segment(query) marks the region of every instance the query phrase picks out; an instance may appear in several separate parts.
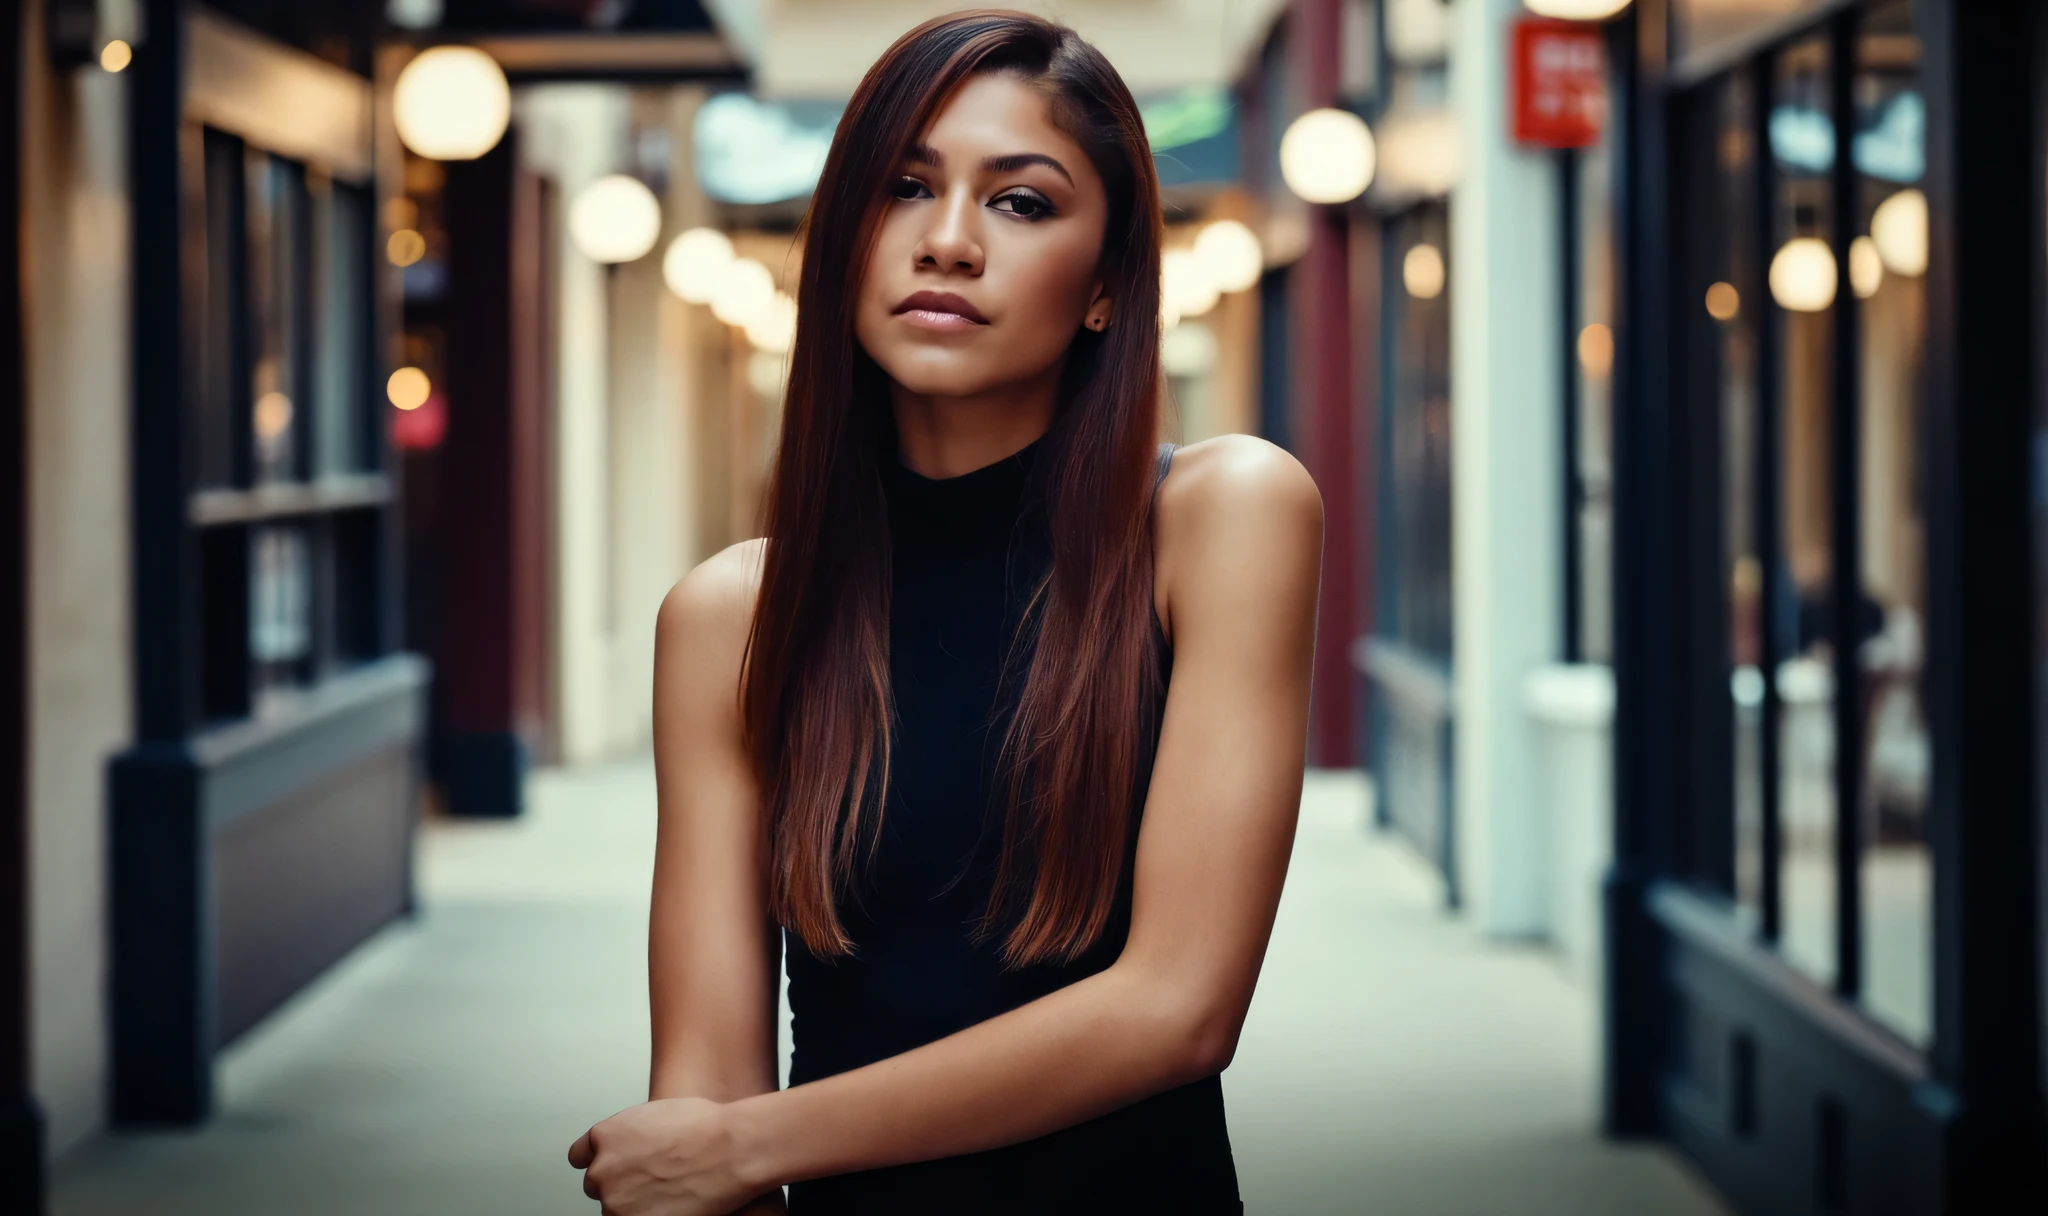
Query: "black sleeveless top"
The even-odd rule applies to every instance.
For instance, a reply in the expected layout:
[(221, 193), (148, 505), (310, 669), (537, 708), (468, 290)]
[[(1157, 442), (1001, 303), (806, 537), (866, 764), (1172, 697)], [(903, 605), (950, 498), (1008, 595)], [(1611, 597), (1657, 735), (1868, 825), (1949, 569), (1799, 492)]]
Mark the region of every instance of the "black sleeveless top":
[[(883, 462), (892, 547), (890, 670), (896, 713), (890, 781), (873, 868), (838, 910), (856, 953), (834, 960), (819, 960), (795, 934), (784, 933), (794, 1046), (790, 1083), (803, 1084), (914, 1049), (1103, 970), (1115, 960), (1128, 936), (1134, 849), (1128, 847), (1111, 919), (1100, 941), (1076, 963), (1002, 970), (997, 939), (976, 945), (970, 934), (991, 893), (1005, 800), (996, 769), (1005, 727), (1014, 713), (1014, 688), (1000, 690), (1006, 657), (1031, 592), (1050, 565), (1049, 538), (1032, 471), (1036, 442), (1011, 457), (959, 477), (930, 480), (901, 466), (888, 442)], [(1241, 1214), (1218, 1076), (1210, 1077), (1037, 1139), (985, 1152), (799, 1182), (790, 1187), (791, 1216), (1055, 1213), (1166, 1211), (1193, 1216)], [(1159, 725), (1157, 707), (1147, 721), (1131, 723), (1148, 738), (1139, 790), (1145, 789)], [(1171, 650), (1155, 620), (1161, 673), (1170, 673)], [(1158, 474), (1163, 480), (1173, 449), (1162, 444)]]

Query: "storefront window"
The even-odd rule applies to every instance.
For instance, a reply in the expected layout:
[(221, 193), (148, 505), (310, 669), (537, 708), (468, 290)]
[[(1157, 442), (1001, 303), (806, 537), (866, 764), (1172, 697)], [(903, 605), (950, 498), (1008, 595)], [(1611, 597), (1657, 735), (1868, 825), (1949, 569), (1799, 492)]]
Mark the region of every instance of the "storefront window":
[(1918, 187), (1924, 165), (1924, 104), (1919, 88), (1919, 41), (1913, 36), (1909, 5), (1900, 1), (1870, 13), (1859, 30), (1854, 91), (1857, 115), (1855, 229), (1848, 276), (1858, 301), (1860, 520), (1861, 575), (1867, 634), (1859, 642), (1864, 736), (1855, 759), (1863, 765), (1864, 823), (1862, 942), (1865, 1005), (1871, 1013), (1917, 1044), (1931, 1038), (1931, 864), (1926, 826), (1931, 755), (1923, 683), (1927, 611), (1924, 446), (1920, 441), (1926, 317), (1926, 203)]
[(1833, 982), (1837, 967), (1836, 818), (1833, 647), (1830, 635), (1834, 551), (1830, 509), (1835, 471), (1831, 455), (1832, 371), (1836, 269), (1829, 242), (1834, 204), (1830, 183), (1834, 145), (1827, 42), (1818, 37), (1794, 44), (1779, 55), (1769, 122), (1773, 250), (1767, 276), (1777, 329), (1780, 460), (1777, 469), (1782, 593), (1771, 614), (1778, 643), (1778, 793), (1781, 836), (1782, 950), (1790, 962), (1824, 982)]
[(1421, 204), (1388, 222), (1384, 256), (1387, 260), (1387, 392), (1385, 396), (1387, 447), (1381, 470), (1389, 490), (1384, 500), (1392, 517), (1383, 524), (1380, 564), (1392, 595), (1381, 633), (1448, 664), (1452, 643), (1450, 496), (1451, 467), (1448, 236), (1446, 207), (1435, 202)]

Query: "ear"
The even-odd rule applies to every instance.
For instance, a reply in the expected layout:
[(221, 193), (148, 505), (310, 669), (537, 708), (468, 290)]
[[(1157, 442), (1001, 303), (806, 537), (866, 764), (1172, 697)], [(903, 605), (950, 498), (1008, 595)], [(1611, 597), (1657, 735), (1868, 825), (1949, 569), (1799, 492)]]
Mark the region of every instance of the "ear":
[(1103, 294), (1099, 284), (1095, 295), (1085, 314), (1083, 324), (1087, 329), (1099, 333), (1107, 329), (1113, 318), (1114, 308), (1113, 300)]

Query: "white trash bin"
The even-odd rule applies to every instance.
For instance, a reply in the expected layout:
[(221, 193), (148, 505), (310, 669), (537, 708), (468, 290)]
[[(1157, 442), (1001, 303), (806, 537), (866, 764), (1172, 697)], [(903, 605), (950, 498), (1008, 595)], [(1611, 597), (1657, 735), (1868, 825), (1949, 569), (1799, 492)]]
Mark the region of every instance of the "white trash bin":
[(1603, 938), (1602, 887), (1612, 851), (1612, 730), (1615, 694), (1611, 668), (1602, 665), (1559, 665), (1537, 668), (1524, 680), (1524, 705), (1536, 734), (1539, 795), (1548, 859), (1550, 935), (1572, 976), (1591, 987), (1600, 983)]

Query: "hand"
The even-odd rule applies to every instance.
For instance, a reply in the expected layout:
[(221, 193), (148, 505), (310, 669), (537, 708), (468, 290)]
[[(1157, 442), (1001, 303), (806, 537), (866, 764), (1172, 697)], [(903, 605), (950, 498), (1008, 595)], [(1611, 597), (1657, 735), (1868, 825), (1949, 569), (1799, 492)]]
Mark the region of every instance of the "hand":
[(725, 1216), (770, 1188), (745, 1177), (735, 1136), (723, 1104), (698, 1097), (655, 1101), (632, 1107), (593, 1126), (569, 1148), (568, 1163), (584, 1172), (584, 1193), (600, 1202), (604, 1216)]

